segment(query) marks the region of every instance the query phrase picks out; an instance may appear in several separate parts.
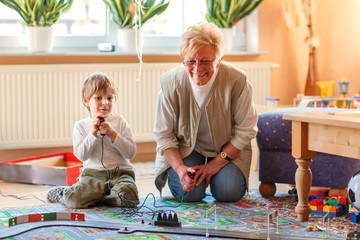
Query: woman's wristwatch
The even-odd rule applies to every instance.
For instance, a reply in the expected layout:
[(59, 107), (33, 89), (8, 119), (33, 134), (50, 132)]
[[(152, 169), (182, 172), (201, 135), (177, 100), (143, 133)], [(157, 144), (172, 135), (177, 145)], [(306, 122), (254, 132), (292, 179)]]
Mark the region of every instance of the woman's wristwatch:
[(226, 160), (231, 161), (232, 159), (225, 153), (227, 152), (224, 152), (221, 148), (220, 157)]

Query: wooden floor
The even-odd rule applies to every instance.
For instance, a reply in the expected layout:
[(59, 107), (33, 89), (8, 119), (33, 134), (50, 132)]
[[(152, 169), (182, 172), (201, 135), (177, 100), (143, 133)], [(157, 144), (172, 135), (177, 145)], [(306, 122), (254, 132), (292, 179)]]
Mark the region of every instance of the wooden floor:
[[(25, 206), (40, 205), (47, 204), (46, 199), (46, 194), (49, 189), (54, 186), (48, 186), (29, 184), (11, 183), (0, 180), (0, 208), (13, 207)], [(140, 198), (144, 198), (150, 193), (154, 194), (156, 198), (160, 197), (159, 191), (156, 188), (154, 184), (154, 177), (149, 177), (147, 178), (138, 178), (136, 182), (139, 192)], [(258, 189), (259, 184), (257, 171), (251, 171), (250, 175), (249, 188), (252, 189)], [(277, 184), (277, 191), (286, 193), (290, 188), (290, 186), (286, 184)], [(163, 191), (163, 196), (172, 196), (166, 184), (166, 186)]]

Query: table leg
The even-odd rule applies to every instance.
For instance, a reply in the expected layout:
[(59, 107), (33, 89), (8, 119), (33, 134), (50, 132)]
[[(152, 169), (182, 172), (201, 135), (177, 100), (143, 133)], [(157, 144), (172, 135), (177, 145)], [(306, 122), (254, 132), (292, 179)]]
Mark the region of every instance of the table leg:
[(298, 203), (294, 211), (298, 214), (297, 215), (298, 220), (302, 222), (310, 220), (309, 219), (309, 215), (311, 211), (310, 205), (308, 201), (309, 197), (310, 189), (312, 181), (312, 173), (309, 167), (313, 159), (298, 158), (295, 160), (298, 167), (295, 174), (295, 179), (296, 187), (298, 195)]

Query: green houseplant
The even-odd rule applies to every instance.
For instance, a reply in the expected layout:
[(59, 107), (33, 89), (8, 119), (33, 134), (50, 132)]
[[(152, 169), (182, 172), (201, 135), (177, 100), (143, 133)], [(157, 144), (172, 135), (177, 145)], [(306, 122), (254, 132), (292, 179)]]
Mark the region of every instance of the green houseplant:
[(206, 0), (207, 10), (205, 17), (208, 22), (212, 22), (220, 28), (230, 28), (234, 26), (239, 20), (244, 18), (252, 13), (258, 6), (263, 0)]
[[(103, 1), (108, 7), (112, 16), (114, 23), (118, 25), (120, 29), (127, 28), (135, 28), (139, 22), (139, 11), (140, 13), (140, 21), (141, 25), (153, 17), (162, 13), (166, 10), (169, 5), (170, 1), (162, 0), (158, 1), (154, 0), (103, 0)], [(137, 3), (138, 1), (141, 6)]]
[(1, 3), (14, 10), (20, 15), (24, 23), (27, 27), (28, 45), (28, 49), (32, 52), (50, 52), (53, 47), (53, 35), (51, 26), (56, 23), (60, 19), (60, 15), (68, 11), (72, 7), (73, 0), (0, 0)]
[(170, 1), (168, 0), (102, 0), (108, 6), (113, 22), (119, 27), (118, 32), (118, 44), (121, 51), (125, 52), (129, 52), (133, 53), (142, 50), (143, 43), (142, 39), (141, 26), (149, 20), (155, 16), (161, 14), (169, 7)]
[[(258, 6), (263, 0), (206, 0), (207, 10), (205, 17), (208, 22), (211, 22), (218, 26), (222, 32), (224, 36), (224, 51), (232, 51), (232, 44), (233, 38), (232, 27), (240, 20), (251, 14)], [(251, 36), (251, 34), (245, 33), (246, 37)], [(252, 41), (245, 40), (246, 44)], [(252, 30), (248, 28), (244, 28), (247, 30)]]
[(14, 10), (20, 15), (25, 25), (31, 27), (47, 27), (52, 25), (58, 21), (61, 14), (66, 12), (72, 7), (73, 0), (0, 0), (1, 3)]

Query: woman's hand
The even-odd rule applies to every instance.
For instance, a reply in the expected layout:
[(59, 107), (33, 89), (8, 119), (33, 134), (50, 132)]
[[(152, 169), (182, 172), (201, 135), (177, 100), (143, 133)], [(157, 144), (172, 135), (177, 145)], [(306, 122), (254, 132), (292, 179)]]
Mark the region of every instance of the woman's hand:
[(206, 164), (200, 165), (196, 175), (200, 177), (199, 178), (196, 183), (196, 186), (199, 186), (205, 179), (206, 183), (206, 187), (208, 187), (209, 184), (212, 176), (219, 172), (228, 162), (227, 161), (222, 159), (218, 159), (218, 157), (215, 158)]
[(177, 168), (176, 171), (179, 177), (181, 185), (182, 185), (184, 191), (189, 192), (193, 190), (196, 184), (196, 179), (197, 173), (194, 177), (190, 177), (189, 175), (189, 172), (196, 172), (196, 170), (192, 167), (188, 167), (184, 165), (182, 166)]

